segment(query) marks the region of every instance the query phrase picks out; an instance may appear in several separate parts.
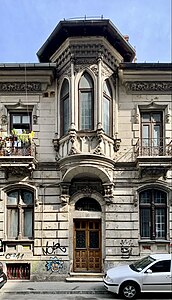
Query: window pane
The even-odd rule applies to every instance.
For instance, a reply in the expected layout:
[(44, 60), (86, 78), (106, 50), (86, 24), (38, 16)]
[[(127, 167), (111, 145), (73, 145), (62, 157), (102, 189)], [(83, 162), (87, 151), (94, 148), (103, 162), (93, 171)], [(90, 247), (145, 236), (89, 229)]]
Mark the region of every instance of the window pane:
[(144, 208), (142, 209), (141, 210), (141, 218), (140, 223), (141, 221), (141, 237), (147, 238), (145, 237), (150, 238), (151, 236), (151, 230), (150, 226), (151, 222), (150, 209)]
[(33, 194), (31, 192), (25, 191), (21, 191), (21, 197), (24, 204), (29, 205), (33, 204)]
[(167, 261), (161, 261), (156, 263), (150, 268), (152, 271), (153, 272), (170, 272), (170, 268), (171, 264), (170, 260), (165, 260)]
[(19, 115), (14, 115), (13, 114), (12, 119), (13, 124), (17, 124), (21, 123), (21, 116)]
[(63, 122), (64, 122), (63, 126), (64, 130), (64, 134), (67, 133), (68, 129), (69, 131), (69, 98), (66, 98), (63, 102), (63, 115), (64, 113)]
[(16, 209), (8, 209), (8, 237), (15, 238), (17, 238), (18, 234), (18, 210)]
[(27, 237), (31, 238), (33, 234), (32, 233), (33, 229), (32, 231), (33, 214), (33, 210), (31, 209), (25, 209), (24, 212), (24, 236)]
[(143, 122), (147, 122), (150, 121), (150, 114), (148, 113), (142, 113), (142, 120)]
[(80, 119), (81, 129), (92, 129), (92, 93), (90, 92), (80, 92)]
[(104, 80), (103, 89), (103, 93), (105, 93), (108, 97), (112, 98), (112, 94), (110, 86), (107, 80), (105, 82)]
[(154, 199), (155, 203), (159, 203), (166, 204), (166, 194), (163, 192), (159, 191), (155, 191), (154, 194)]
[(165, 209), (163, 208), (157, 208), (155, 211), (156, 227), (156, 238), (165, 238), (166, 234), (166, 230), (165, 217)]
[(18, 201), (18, 192), (16, 191), (14, 192), (10, 192), (7, 196), (7, 205), (17, 205)]
[(103, 100), (103, 128), (106, 134), (109, 135), (110, 131), (110, 111), (109, 113), (110, 107), (110, 103), (108, 99), (104, 97)]
[(149, 191), (145, 191), (141, 193), (140, 196), (140, 201), (141, 205), (143, 203), (149, 204), (151, 199), (151, 195)]
[(83, 77), (82, 75), (79, 85), (79, 88), (83, 88), (81, 89), (85, 88), (89, 88), (89, 89), (93, 87), (91, 86), (93, 86), (91, 77), (86, 73), (84, 75), (83, 73)]
[(93, 249), (95, 248), (99, 248), (99, 232), (97, 231), (90, 231), (89, 234), (89, 243), (90, 243), (89, 247)]
[(76, 248), (85, 248), (86, 246), (86, 240), (85, 231), (76, 231)]
[(159, 113), (153, 113), (152, 116), (152, 121), (155, 122), (160, 122), (161, 120), (161, 114)]
[(149, 126), (148, 125), (144, 125), (143, 128), (142, 135), (143, 141), (144, 145), (143, 143), (144, 146), (148, 146), (149, 131)]
[(62, 99), (63, 98), (69, 94), (69, 84), (67, 79), (65, 79), (62, 85), (60, 98)]
[(30, 116), (28, 115), (23, 115), (22, 118), (22, 123), (29, 124), (30, 124)]

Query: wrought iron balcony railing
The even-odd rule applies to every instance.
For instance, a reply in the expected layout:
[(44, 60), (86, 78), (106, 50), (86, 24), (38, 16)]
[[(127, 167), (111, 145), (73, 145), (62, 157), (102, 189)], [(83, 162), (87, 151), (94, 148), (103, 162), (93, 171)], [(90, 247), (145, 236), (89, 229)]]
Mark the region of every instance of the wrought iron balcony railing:
[(33, 142), (25, 143), (17, 142), (13, 143), (9, 142), (7, 142), (2, 145), (0, 145), (0, 156), (3, 157), (21, 156), (31, 156), (35, 158), (36, 156), (36, 147), (34, 143)]
[(164, 138), (156, 139), (144, 138), (138, 140), (135, 146), (135, 151), (136, 157), (141, 156), (172, 156), (172, 139), (170, 142), (169, 139)]

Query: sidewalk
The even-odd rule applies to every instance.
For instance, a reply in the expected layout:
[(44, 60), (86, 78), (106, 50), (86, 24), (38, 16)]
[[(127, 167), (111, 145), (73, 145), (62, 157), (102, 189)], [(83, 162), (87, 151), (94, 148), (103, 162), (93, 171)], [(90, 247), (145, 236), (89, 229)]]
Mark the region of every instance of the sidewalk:
[(92, 283), (88, 282), (67, 282), (63, 281), (53, 282), (29, 282), (31, 281), (24, 282), (12, 281), (8, 281), (5, 285), (0, 291), (0, 294), (5, 294), (9, 293), (18, 294), (107, 294), (107, 292), (104, 287), (102, 282), (96, 282)]

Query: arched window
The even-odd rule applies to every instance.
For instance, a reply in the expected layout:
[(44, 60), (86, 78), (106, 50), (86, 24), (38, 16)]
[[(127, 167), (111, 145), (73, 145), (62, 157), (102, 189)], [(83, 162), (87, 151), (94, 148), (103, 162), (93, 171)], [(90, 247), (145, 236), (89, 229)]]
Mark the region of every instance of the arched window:
[(94, 199), (85, 197), (81, 199), (76, 202), (75, 207), (76, 210), (85, 211), (101, 211), (101, 207), (100, 204)]
[(109, 135), (111, 134), (111, 128), (110, 124), (112, 111), (112, 91), (108, 80), (105, 80), (103, 86), (103, 128), (106, 134)]
[(94, 117), (93, 110), (94, 112), (93, 89), (93, 82), (91, 76), (87, 73), (85, 72), (82, 76), (79, 83), (79, 129), (82, 130), (93, 130), (94, 128), (94, 123), (93, 121)]
[(140, 194), (140, 232), (141, 238), (152, 239), (166, 239), (167, 231), (167, 196), (165, 192), (159, 190), (153, 189), (147, 189), (149, 190), (142, 191)]
[(69, 129), (69, 83), (67, 79), (64, 79), (61, 89), (60, 98), (60, 109), (61, 117), (60, 115), (61, 121), (61, 135), (63, 135), (67, 133)]
[(33, 237), (33, 224), (34, 200), (33, 193), (27, 190), (23, 189), (17, 189), (7, 193), (7, 232), (8, 238), (17, 239), (32, 239)]

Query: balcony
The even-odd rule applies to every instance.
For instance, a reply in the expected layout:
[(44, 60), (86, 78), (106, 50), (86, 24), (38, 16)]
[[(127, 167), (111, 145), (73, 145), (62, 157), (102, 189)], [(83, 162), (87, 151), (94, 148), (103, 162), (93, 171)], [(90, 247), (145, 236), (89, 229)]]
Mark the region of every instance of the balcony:
[(36, 160), (36, 147), (33, 141), (32, 140), (28, 140), (24, 142), (20, 141), (22, 140), (17, 140), (16, 137), (9, 136), (4, 138), (0, 137), (0, 170), (4, 171), (5, 173), (5, 177), (7, 178), (10, 176), (31, 176), (33, 170), (35, 169), (37, 161)]
[(166, 178), (167, 171), (172, 167), (172, 140), (167, 139), (163, 138), (159, 139), (147, 139), (143, 138), (145, 139), (139, 139), (136, 144), (135, 147), (135, 154), (137, 166), (139, 168), (141, 177), (146, 176), (162, 176)]
[(113, 138), (106, 135), (102, 129), (99, 129), (95, 131), (86, 131), (88, 132), (77, 131), (73, 129), (71, 129), (68, 133), (68, 134), (59, 139), (57, 138), (53, 139), (54, 149), (56, 150), (57, 154), (56, 159), (59, 160), (63, 158), (67, 157), (71, 155), (83, 154), (90, 155), (98, 155), (100, 156), (109, 158), (113, 160), (114, 158), (114, 152), (117, 152), (119, 149), (121, 140), (117, 138)]

